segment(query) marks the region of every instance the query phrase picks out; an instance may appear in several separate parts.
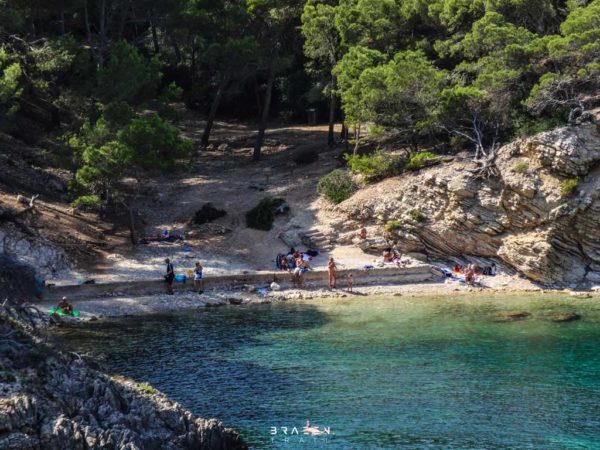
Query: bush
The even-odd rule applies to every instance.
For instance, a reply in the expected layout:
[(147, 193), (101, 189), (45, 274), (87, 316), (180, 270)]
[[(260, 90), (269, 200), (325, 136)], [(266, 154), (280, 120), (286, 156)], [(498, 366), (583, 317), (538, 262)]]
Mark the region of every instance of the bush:
[(340, 169), (336, 169), (320, 179), (317, 185), (317, 192), (325, 196), (330, 201), (335, 204), (340, 203), (348, 198), (356, 191), (357, 187), (349, 174), (345, 171)]
[(513, 171), (520, 174), (523, 174), (527, 172), (529, 168), (529, 166), (528, 164), (524, 162), (520, 162), (513, 166)]
[(71, 206), (76, 207), (82, 207), (88, 209), (98, 209), (102, 204), (102, 199), (97, 195), (83, 195), (74, 200), (71, 204)]
[(138, 384), (138, 388), (143, 392), (147, 394), (154, 394), (158, 392), (153, 386), (146, 382), (143, 382)]
[(177, 159), (188, 157), (193, 149), (193, 143), (187, 139), (181, 138), (179, 130), (168, 123), (154, 113), (150, 116), (135, 119), (124, 129), (118, 133), (118, 139), (134, 151), (134, 162), (141, 167), (149, 169), (156, 168), (167, 170), (174, 168)]
[(405, 166), (405, 169), (408, 171), (418, 170), (423, 168), (427, 166), (433, 165), (439, 163), (440, 157), (430, 152), (421, 152), (412, 156), (408, 162)]
[(226, 211), (215, 208), (211, 203), (207, 203), (202, 206), (202, 208), (196, 212), (193, 221), (197, 224), (202, 224), (206, 223), (211, 222), (226, 215)]
[(272, 228), (275, 217), (275, 212), (279, 206), (285, 203), (285, 199), (266, 197), (259, 202), (258, 205), (246, 213), (246, 224), (248, 228), (252, 228), (267, 231)]
[(386, 223), (385, 227), (385, 231), (386, 233), (390, 233), (401, 230), (403, 228), (403, 224), (401, 221), (395, 220), (391, 220)]
[(319, 157), (318, 151), (314, 149), (305, 149), (297, 152), (293, 157), (294, 162), (298, 165), (306, 165), (317, 161)]
[(420, 223), (425, 222), (427, 218), (426, 217), (422, 212), (416, 209), (412, 209), (409, 214), (411, 218), (415, 221)]
[(566, 179), (561, 182), (560, 187), (560, 192), (562, 197), (567, 197), (571, 195), (575, 191), (577, 187), (579, 182), (579, 178), (569, 178), (571, 179)]
[(369, 182), (376, 181), (383, 178), (397, 174), (401, 172), (405, 162), (403, 158), (387, 154), (381, 150), (377, 150), (376, 152), (370, 155), (346, 155), (345, 158), (350, 168), (353, 172), (357, 172), (364, 176), (365, 180)]

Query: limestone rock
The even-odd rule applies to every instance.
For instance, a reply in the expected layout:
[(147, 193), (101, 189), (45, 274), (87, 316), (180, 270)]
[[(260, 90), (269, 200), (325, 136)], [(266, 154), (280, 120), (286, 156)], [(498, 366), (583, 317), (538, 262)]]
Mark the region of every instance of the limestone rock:
[[(399, 177), (390, 178), (360, 190), (350, 198), (335, 207), (347, 225), (337, 230), (342, 241), (346, 242), (358, 223), (367, 224), (371, 230), (368, 239), (357, 244), (364, 250), (378, 253), (392, 243), (403, 253), (418, 252), (434, 258), (473, 257), (497, 259), (535, 281), (546, 284), (600, 283), (600, 234), (597, 229), (600, 219), (600, 132), (595, 125), (588, 123), (577, 127), (563, 127), (510, 143), (499, 150), (496, 160), (499, 176), (487, 179), (478, 178), (469, 169), (476, 167), (462, 158)], [(561, 197), (561, 184), (565, 178), (579, 177), (578, 196)], [(428, 218), (423, 223), (410, 220), (411, 210), (419, 210)], [(400, 228), (386, 234), (385, 225), (392, 220), (402, 223)], [(515, 170), (516, 164), (527, 163), (526, 170)]]

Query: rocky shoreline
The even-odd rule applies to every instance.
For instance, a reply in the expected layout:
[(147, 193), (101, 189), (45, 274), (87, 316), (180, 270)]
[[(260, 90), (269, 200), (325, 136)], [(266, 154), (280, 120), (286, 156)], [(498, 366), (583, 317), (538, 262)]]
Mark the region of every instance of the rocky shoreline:
[(215, 419), (207, 420), (197, 417), (150, 386), (108, 376), (87, 364), (81, 356), (56, 348), (2, 317), (0, 321), (0, 333), (11, 338), (10, 344), (5, 339), (0, 347), (0, 448), (17, 450), (42, 449), (46, 450), (87, 449), (138, 449), (143, 450), (162, 449), (243, 449), (247, 447), (236, 432)]

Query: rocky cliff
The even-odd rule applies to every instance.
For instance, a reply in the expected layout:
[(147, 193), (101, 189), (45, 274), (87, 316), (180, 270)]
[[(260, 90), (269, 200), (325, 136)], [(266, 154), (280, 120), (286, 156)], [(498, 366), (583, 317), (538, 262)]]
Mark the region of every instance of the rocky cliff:
[(20, 450), (31, 449), (57, 450), (78, 449), (157, 449), (240, 449), (247, 448), (234, 431), (226, 428), (215, 419), (207, 420), (197, 418), (180, 406), (148, 386), (144, 392), (134, 382), (115, 379), (91, 368), (76, 356), (59, 352), (20, 333), (4, 317), (0, 319), (0, 333), (7, 338), (0, 342), (0, 448)]
[[(341, 231), (337, 242), (345, 242), (361, 224), (371, 225), (372, 232), (368, 236), (385, 236), (385, 239), (370, 239), (362, 245), (378, 251), (390, 242), (405, 252), (419, 252), (435, 258), (467, 257), (472, 256), (499, 260), (537, 282), (557, 285), (600, 282), (600, 132), (595, 124), (588, 124), (575, 127), (564, 127), (516, 141), (501, 148), (496, 159), (497, 177), (479, 178), (473, 170), (477, 167), (466, 155), (430, 168), (385, 180), (361, 190), (337, 207), (340, 217), (336, 228)], [(569, 192), (568, 185), (577, 183), (576, 187)]]

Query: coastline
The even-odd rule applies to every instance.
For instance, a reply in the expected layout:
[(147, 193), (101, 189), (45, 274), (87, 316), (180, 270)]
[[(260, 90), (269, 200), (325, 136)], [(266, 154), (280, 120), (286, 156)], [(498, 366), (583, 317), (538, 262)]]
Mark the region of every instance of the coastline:
[[(75, 307), (82, 312), (78, 318), (61, 318), (64, 322), (73, 323), (99, 320), (106, 318), (170, 313), (216, 307), (265, 304), (292, 301), (348, 299), (368, 296), (379, 297), (393, 297), (406, 296), (410, 297), (459, 295), (460, 296), (507, 294), (515, 293), (564, 294), (580, 297), (590, 297), (594, 295), (593, 291), (572, 291), (568, 289), (546, 289), (535, 285), (529, 281), (517, 276), (505, 274), (500, 274), (494, 277), (484, 277), (481, 286), (470, 286), (436, 276), (427, 281), (403, 283), (386, 283), (375, 279), (373, 284), (359, 285), (355, 284), (353, 292), (348, 292), (343, 279), (336, 290), (325, 287), (326, 282), (312, 282), (305, 288), (283, 288), (279, 290), (269, 290), (263, 295), (257, 292), (255, 285), (247, 284), (209, 288), (202, 294), (194, 293), (190, 284), (176, 291), (174, 295), (167, 295), (165, 291), (142, 295), (120, 295), (116, 293), (106, 296), (74, 301)], [(43, 310), (55, 305), (51, 301), (45, 300), (36, 305)]]

